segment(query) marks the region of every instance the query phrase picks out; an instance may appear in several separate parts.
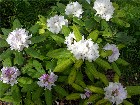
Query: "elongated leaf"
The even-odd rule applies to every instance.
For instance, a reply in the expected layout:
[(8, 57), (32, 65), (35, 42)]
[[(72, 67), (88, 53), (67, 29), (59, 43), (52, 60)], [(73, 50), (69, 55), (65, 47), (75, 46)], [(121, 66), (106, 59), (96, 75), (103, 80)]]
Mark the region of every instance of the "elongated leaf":
[(15, 30), (17, 28), (21, 28), (22, 27), (20, 21), (17, 19), (15, 19), (13, 23), (13, 30)]
[(65, 48), (61, 48), (51, 51), (48, 52), (47, 55), (48, 56), (52, 58), (60, 59), (61, 58), (70, 58), (72, 55), (72, 53), (68, 50)]
[(31, 38), (31, 44), (38, 43), (46, 40), (46, 36), (42, 35), (38, 36), (36, 36)]
[(9, 46), (7, 42), (6, 41), (6, 40), (0, 38), (0, 48), (3, 47), (8, 47)]
[(6, 58), (10, 58), (10, 57), (12, 53), (13, 52), (9, 49), (11, 48), (8, 49), (1, 54), (0, 57), (0, 61), (6, 59)]
[(77, 71), (75, 71), (77, 70), (73, 68), (71, 71), (69, 76), (68, 77), (68, 82), (69, 84), (73, 84), (76, 78)]
[(12, 97), (10, 96), (6, 96), (2, 98), (0, 98), (1, 101), (9, 102), (13, 102), (12, 103), (14, 102)]
[(118, 67), (115, 62), (112, 62), (112, 67), (113, 71), (114, 71), (120, 76), (121, 76), (121, 72), (119, 68)]
[(107, 70), (110, 69), (112, 69), (111, 65), (106, 61), (100, 58), (97, 58), (95, 61), (97, 64)]
[(63, 60), (60, 64), (55, 67), (54, 72), (62, 72), (68, 68), (69, 66), (73, 64), (73, 61), (70, 59), (65, 59), (67, 60)]
[(8, 36), (9, 34), (12, 30), (10, 29), (1, 28), (2, 31), (5, 36)]
[(86, 68), (85, 72), (89, 79), (93, 82), (94, 81), (94, 77), (92, 73), (87, 69)]
[(139, 95), (140, 93), (140, 86), (127, 86), (126, 89), (128, 94), (131, 95)]
[(42, 66), (40, 62), (39, 64), (39, 61), (35, 60), (33, 62), (33, 67), (35, 67), (35, 68), (39, 73), (44, 74), (45, 72), (45, 71)]
[(39, 28), (39, 24), (36, 24), (34, 25), (28, 30), (31, 31), (32, 34), (36, 34), (37, 33)]
[(25, 49), (26, 53), (30, 55), (32, 57), (37, 58), (43, 60), (45, 58), (43, 56), (34, 49), (30, 47), (30, 48)]
[(84, 92), (84, 89), (80, 86), (74, 83), (73, 82), (72, 87), (76, 90), (82, 92)]
[(11, 88), (13, 100), (16, 102), (20, 102), (21, 100), (21, 95), (19, 87), (16, 85), (15, 85)]
[(32, 94), (32, 100), (35, 101), (39, 99), (37, 98), (40, 98), (42, 94), (43, 90), (42, 88), (37, 88)]
[(89, 35), (89, 39), (90, 37), (94, 42), (98, 39), (99, 31), (97, 30), (92, 31)]
[(73, 93), (69, 95), (66, 97), (66, 100), (75, 100), (80, 98), (80, 93)]
[(50, 90), (46, 89), (45, 92), (45, 100), (47, 105), (52, 105), (52, 94)]
[(46, 20), (47, 20), (44, 16), (40, 15), (38, 15), (38, 17), (41, 22), (41, 23), (46, 24)]
[(130, 24), (125, 21), (120, 19), (116, 17), (117, 18), (113, 18), (112, 21), (117, 24), (124, 27), (130, 27)]
[(64, 38), (61, 37), (56, 35), (51, 35), (51, 36), (56, 42), (60, 47), (63, 42), (64, 44)]
[(126, 100), (123, 100), (124, 105), (135, 105)]
[(67, 96), (68, 94), (68, 93), (65, 89), (58, 85), (56, 86), (54, 86), (55, 91), (59, 94), (63, 96)]
[(80, 41), (82, 38), (82, 36), (79, 30), (76, 25), (73, 25), (73, 30), (76, 40), (76, 41)]
[(98, 101), (95, 105), (99, 105), (107, 103), (109, 101), (106, 99), (102, 99)]
[(62, 33), (63, 33), (65, 37), (69, 35), (70, 34), (70, 30), (67, 26), (63, 25), (62, 28)]
[(83, 87), (84, 88), (86, 88), (86, 84), (81, 80), (78, 80), (77, 77), (75, 83)]
[(20, 77), (19, 79), (18, 77), (18, 82), (24, 84), (30, 84), (34, 81), (30, 78), (26, 77)]
[(75, 70), (76, 69), (80, 68), (83, 63), (83, 60), (76, 60), (75, 64), (74, 65)]
[(120, 58), (119, 57), (116, 61), (117, 64), (119, 64), (123, 66), (128, 66), (130, 64), (128, 62)]
[(6, 84), (5, 84), (0, 81), (0, 98), (2, 98), (5, 92), (9, 89), (10, 85)]
[(104, 58), (109, 56), (112, 55), (112, 51), (110, 50), (105, 50), (107, 51), (102, 50), (100, 53), (100, 56)]
[(119, 78), (118, 74), (115, 73), (114, 80), (114, 82), (119, 82)]
[(22, 52), (18, 52), (16, 51), (15, 53), (14, 64), (22, 65), (24, 61), (23, 55)]
[(85, 26), (84, 22), (80, 19), (76, 17), (73, 17), (73, 21), (79, 25), (81, 26)]
[(95, 93), (104, 94), (104, 90), (101, 88), (93, 86), (87, 86), (87, 88), (91, 90), (91, 91)]
[(4, 59), (2, 63), (3, 65), (3, 67), (11, 67), (12, 66), (12, 62), (11, 58), (7, 58), (5, 59)]

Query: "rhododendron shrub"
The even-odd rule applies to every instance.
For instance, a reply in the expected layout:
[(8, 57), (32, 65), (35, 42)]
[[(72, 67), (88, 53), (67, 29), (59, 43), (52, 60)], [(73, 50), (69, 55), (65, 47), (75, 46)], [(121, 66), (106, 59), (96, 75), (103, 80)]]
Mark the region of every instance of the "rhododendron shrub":
[[(124, 24), (123, 19), (127, 19), (120, 14), (119, 5), (108, 0), (80, 0), (78, 1), (70, 2), (67, 4), (63, 4), (57, 1), (56, 6), (51, 7), (52, 11), (47, 16), (38, 15), (39, 19), (34, 25), (30, 27), (22, 26), (19, 20), (15, 19), (13, 23), (13, 27), (10, 29), (3, 28), (1, 29), (3, 33), (0, 37), (0, 47), (2, 51), (0, 55), (0, 59), (2, 66), (0, 73), (0, 100), (4, 101), (11, 102), (15, 105), (52, 105), (60, 102), (66, 100), (68, 101), (75, 100), (81, 105), (93, 104), (97, 105), (126, 104), (124, 105), (133, 104), (129, 101), (132, 95), (136, 95), (140, 94), (140, 86), (126, 86), (124, 81), (120, 81), (119, 79), (121, 76), (121, 71), (122, 67), (129, 66), (128, 62), (121, 58), (120, 49), (126, 46), (122, 43), (116, 43), (113, 39), (116, 33), (119, 33), (119, 26), (124, 27), (128, 27), (130, 23)], [(107, 75), (108, 71), (112, 71), (113, 76), (110, 80), (109, 75)]]

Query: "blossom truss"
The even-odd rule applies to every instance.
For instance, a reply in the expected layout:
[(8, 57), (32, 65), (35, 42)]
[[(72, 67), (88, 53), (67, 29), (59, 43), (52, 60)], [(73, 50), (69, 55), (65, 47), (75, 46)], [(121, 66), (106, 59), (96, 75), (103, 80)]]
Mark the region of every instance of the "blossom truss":
[(82, 36), (82, 40), (78, 41), (78, 43), (75, 39), (75, 37), (74, 33), (70, 33), (69, 36), (65, 37), (65, 42), (63, 42), (67, 45), (67, 49), (71, 51), (71, 53), (73, 53), (76, 59), (79, 60), (79, 59), (88, 60), (90, 62), (94, 61), (99, 57), (99, 53), (98, 48), (99, 48), (98, 44), (96, 44), (90, 39), (86, 40), (85, 38), (84, 40), (84, 36)]
[(118, 47), (114, 44), (110, 44), (108, 43), (102, 48), (105, 50), (112, 50), (112, 52), (113, 52), (111, 56), (108, 56), (108, 60), (109, 62), (113, 62), (117, 60), (118, 59), (120, 54), (119, 51)]
[(88, 89), (87, 88), (83, 90), (85, 90), (85, 93), (84, 94), (80, 94), (81, 98), (84, 99), (89, 98), (92, 94), (92, 92)]
[(67, 5), (65, 10), (65, 14), (68, 15), (72, 15), (76, 17), (81, 18), (82, 16), (83, 11), (84, 12), (82, 8), (82, 4), (81, 6), (76, 0), (76, 2), (72, 2), (68, 4)]
[(4, 83), (10, 84), (12, 87), (13, 85), (18, 83), (16, 79), (18, 79), (16, 78), (20, 75), (20, 71), (15, 67), (4, 67), (0, 70), (2, 71), (0, 78), (0, 82), (1, 81)]
[(55, 86), (54, 82), (57, 81), (58, 76), (56, 75), (52, 72), (49, 73), (51, 74), (43, 74), (39, 79), (38, 77), (39, 81), (36, 83), (41, 87), (45, 87), (45, 89), (48, 88), (46, 89), (51, 90), (53, 85), (54, 86)]
[(29, 46), (30, 43), (31, 45), (31, 41), (27, 39), (31, 38), (32, 35), (29, 35), (28, 37), (28, 31), (24, 30), (26, 29), (19, 28), (21, 29), (16, 28), (16, 29), (9, 33), (8, 38), (6, 40), (7, 42), (10, 46), (11, 50), (15, 49), (13, 50), (18, 50), (19, 52), (23, 50), (24, 47), (28, 48)]
[(123, 87), (121, 84), (122, 83), (118, 83), (114, 82), (116, 83), (110, 82), (109, 81), (109, 86), (104, 88), (105, 94), (105, 99), (107, 99), (114, 104), (116, 103), (116, 105), (117, 105), (123, 102), (123, 100), (127, 98), (127, 90), (124, 88)]
[(68, 20), (63, 18), (65, 17), (64, 16), (60, 16), (56, 15), (55, 16), (50, 18), (51, 19), (47, 19), (47, 24), (48, 30), (55, 34), (58, 34), (61, 30), (63, 25), (69, 26), (68, 25)]
[(96, 11), (96, 16), (98, 14), (101, 18), (107, 20), (105, 21), (109, 21), (113, 14), (115, 9), (114, 8), (112, 5), (112, 1), (111, 3), (110, 0), (96, 0), (94, 3), (93, 9), (97, 10)]

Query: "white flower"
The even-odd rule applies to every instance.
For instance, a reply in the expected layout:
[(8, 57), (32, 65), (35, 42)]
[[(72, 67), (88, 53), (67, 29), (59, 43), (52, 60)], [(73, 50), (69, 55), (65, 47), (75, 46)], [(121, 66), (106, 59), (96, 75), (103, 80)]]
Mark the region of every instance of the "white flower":
[(127, 98), (127, 89), (126, 91), (124, 87), (123, 89), (123, 85), (122, 87), (121, 83), (118, 83), (114, 82), (116, 83), (110, 82), (109, 81), (109, 86), (104, 88), (105, 94), (105, 99), (107, 99), (114, 104), (115, 102), (116, 104), (117, 105), (123, 102), (123, 100)]
[(81, 16), (83, 12), (82, 8), (82, 4), (81, 6), (77, 1), (75, 2), (71, 2), (69, 5), (68, 3), (65, 10), (65, 14), (68, 15), (72, 15), (76, 17), (81, 18), (83, 16)]
[(47, 24), (48, 30), (55, 34), (58, 34), (61, 30), (63, 25), (69, 26), (68, 25), (68, 20), (63, 18), (65, 17), (64, 16), (60, 16), (56, 15), (55, 16), (50, 18), (51, 19), (47, 19)]
[(89, 60), (87, 61), (92, 62), (92, 60), (94, 61), (99, 57), (99, 53), (98, 48), (99, 48), (98, 44), (93, 44), (95, 43), (90, 40), (92, 39), (87, 39), (89, 40), (84, 39), (84, 36), (82, 36), (82, 40), (81, 40), (77, 42), (75, 39), (74, 33), (70, 33), (69, 36), (68, 35), (65, 39), (65, 42), (63, 43), (67, 44), (67, 49), (71, 51), (71, 53), (73, 53), (77, 60), (81, 59), (85, 60)]
[(108, 61), (111, 62), (112, 62), (116, 61), (119, 57), (120, 53), (119, 54), (119, 50), (115, 44), (111, 44), (107, 43), (104, 47), (103, 49), (106, 50), (112, 50), (113, 54), (112, 52), (112, 55), (108, 57)]
[(28, 36), (28, 31), (27, 31), (24, 29), (20, 28), (20, 29), (13, 30), (13, 31), (9, 33), (8, 38), (6, 40), (9, 45), (10, 43), (10, 46), (11, 50), (16, 49), (14, 50), (22, 51), (24, 47), (28, 48), (30, 46), (27, 44), (31, 44), (31, 41), (27, 39), (31, 38), (32, 35)]
[(101, 18), (107, 20), (105, 21), (109, 21), (110, 17), (111, 19), (115, 9), (114, 8), (112, 5), (112, 1), (111, 3), (110, 0), (96, 0), (94, 3), (93, 9), (95, 9), (97, 13), (96, 12), (96, 16), (98, 13), (100, 17), (101, 15)]
[(45, 87), (46, 90), (46, 88), (50, 90), (51, 90), (53, 85), (54, 86), (55, 86), (54, 82), (57, 81), (58, 76), (56, 75), (52, 72), (49, 73), (51, 74), (44, 74), (39, 78), (37, 79), (41, 80), (36, 83), (41, 87)]
[(15, 67), (4, 67), (1, 69), (2, 73), (0, 77), (0, 80), (4, 82), (3, 83), (11, 84), (12, 87), (14, 84), (17, 84), (17, 79), (16, 81), (18, 75), (19, 76), (20, 75), (20, 71)]

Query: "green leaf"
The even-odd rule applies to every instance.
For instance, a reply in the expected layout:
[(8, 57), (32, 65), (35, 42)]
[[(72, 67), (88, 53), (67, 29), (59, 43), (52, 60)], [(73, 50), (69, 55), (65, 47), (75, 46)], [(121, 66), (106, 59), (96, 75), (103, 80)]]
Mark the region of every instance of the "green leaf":
[(6, 58), (10, 58), (12, 53), (13, 52), (9, 49), (11, 48), (8, 49), (1, 54), (0, 57), (0, 61), (6, 59)]
[(54, 72), (62, 72), (68, 68), (69, 66), (73, 64), (73, 61), (70, 59), (65, 59), (67, 60), (63, 60), (60, 64), (55, 67)]
[(13, 85), (15, 86), (11, 87), (12, 95), (13, 100), (16, 102), (20, 102), (21, 100), (21, 96), (19, 87), (17, 85)]
[(52, 94), (50, 90), (46, 89), (45, 92), (45, 100), (47, 105), (52, 105)]
[(82, 38), (82, 36), (77, 26), (75, 25), (73, 25), (73, 30), (76, 40), (76, 41), (80, 41)]
[(111, 65), (106, 61), (100, 58), (97, 58), (95, 61), (98, 65), (105, 69), (105, 70), (112, 69)]
[(13, 102), (12, 103), (14, 102), (12, 97), (10, 96), (6, 96), (2, 98), (0, 98), (1, 101), (9, 102)]
[(131, 95), (139, 95), (140, 93), (140, 86), (127, 86), (126, 89), (128, 94)]
[(16, 51), (15, 53), (14, 64), (22, 65), (24, 61), (23, 55), (22, 52), (18, 52)]
[(5, 36), (8, 36), (9, 34), (12, 30), (10, 29), (1, 28), (2, 31)]
[(34, 49), (30, 47), (30, 48), (25, 49), (26, 53), (30, 55), (31, 57), (40, 59), (41, 60), (45, 59), (44, 58), (43, 56)]
[(68, 95), (67, 91), (63, 88), (61, 86), (57, 85), (58, 86), (54, 86), (55, 91), (62, 96), (67, 96)]
[(85, 27), (88, 29), (93, 29), (96, 24), (95, 23), (94, 19), (86, 19), (85, 22)]
[(84, 92), (84, 89), (80, 86), (77, 84), (73, 83), (72, 86), (75, 90), (82, 92)]
[(60, 47), (63, 42), (64, 44), (64, 38), (61, 37), (57, 35), (50, 35), (56, 42)]
[(8, 42), (7, 44), (6, 40), (0, 38), (0, 48), (3, 47), (9, 47)]
[(48, 56), (52, 58), (60, 59), (61, 58), (70, 58), (72, 55), (72, 53), (68, 50), (65, 48), (58, 48), (60, 49), (53, 50), (48, 52), (47, 55)]
[(47, 37), (43, 35), (39, 35), (41, 36), (36, 36), (31, 38), (31, 44), (39, 43), (45, 41)]
[(47, 20), (44, 16), (40, 15), (38, 15), (38, 17), (41, 22), (41, 23), (46, 24), (46, 20)]
[(84, 80), (80, 80), (76, 78), (76, 79), (75, 83), (83, 87), (84, 88), (86, 88), (86, 84), (82, 81)]
[(101, 21), (101, 26), (103, 30), (104, 28), (104, 30), (108, 28), (109, 28), (109, 26), (107, 22), (107, 20), (106, 22), (103, 18)]
[(135, 105), (126, 100), (123, 100), (124, 105)]
[(32, 34), (36, 34), (38, 32), (39, 28), (39, 24), (36, 24), (34, 25), (28, 30), (31, 31)]
[(100, 56), (104, 58), (109, 56), (112, 55), (112, 50), (104, 50), (106, 51), (102, 50), (101, 49)]
[(63, 33), (65, 37), (69, 35), (70, 34), (70, 30), (67, 26), (63, 25), (62, 28), (62, 33)]
[(108, 102), (108, 99), (102, 99), (98, 101), (95, 105), (99, 105), (104, 104)]
[(73, 17), (73, 22), (74, 22), (81, 26), (85, 26), (84, 22), (80, 19), (76, 17)]
[(69, 95), (66, 97), (66, 100), (74, 100), (82, 98), (80, 97), (80, 93), (73, 93)]
[(5, 84), (0, 81), (0, 98), (2, 98), (4, 94), (10, 87), (10, 85), (6, 84)]
[(3, 65), (3, 67), (11, 67), (12, 65), (12, 61), (10, 57), (5, 59), (4, 59), (2, 63)]
[(45, 70), (43, 68), (41, 63), (38, 62), (40, 61), (34, 60), (33, 61), (33, 67), (35, 67), (35, 68), (40, 74), (44, 74), (45, 72)]
[(17, 28), (21, 28), (22, 27), (20, 21), (17, 19), (15, 19), (13, 23), (13, 30), (15, 30)]
[(115, 73), (114, 80), (114, 82), (119, 82), (119, 78), (118, 74)]
[(88, 38), (91, 38), (94, 42), (98, 39), (99, 31), (97, 30), (95, 30), (90, 33)]
[(112, 18), (112, 22), (113, 22), (123, 27), (130, 27), (130, 24), (125, 21), (120, 19), (116, 17), (117, 18)]
[(94, 81), (94, 77), (92, 73), (87, 69), (86, 68), (85, 72), (89, 79), (93, 82)]
[(115, 62), (120, 65), (124, 66), (128, 66), (130, 64), (128, 62), (120, 58), (118, 58)]
[(114, 71), (120, 76), (121, 76), (121, 72), (116, 63), (114, 62), (112, 62), (112, 67), (113, 71)]
[(72, 68), (72, 69), (68, 77), (68, 82), (69, 84), (73, 84), (76, 78), (76, 76), (77, 72), (75, 68)]
[(18, 82), (24, 84), (30, 84), (34, 81), (30, 78), (28, 77), (20, 77), (19, 79), (18, 77)]
[(93, 86), (87, 86), (87, 88), (91, 90), (91, 91), (95, 93), (104, 94), (104, 90), (101, 88)]
[(62, 13), (66, 12), (65, 11), (66, 6), (64, 4), (60, 3), (57, 2), (57, 7), (58, 5), (57, 11), (61, 12)]
[(38, 100), (41, 96), (43, 91), (43, 89), (39, 87), (40, 88), (38, 88), (34, 91), (32, 93), (32, 100), (34, 101)]

